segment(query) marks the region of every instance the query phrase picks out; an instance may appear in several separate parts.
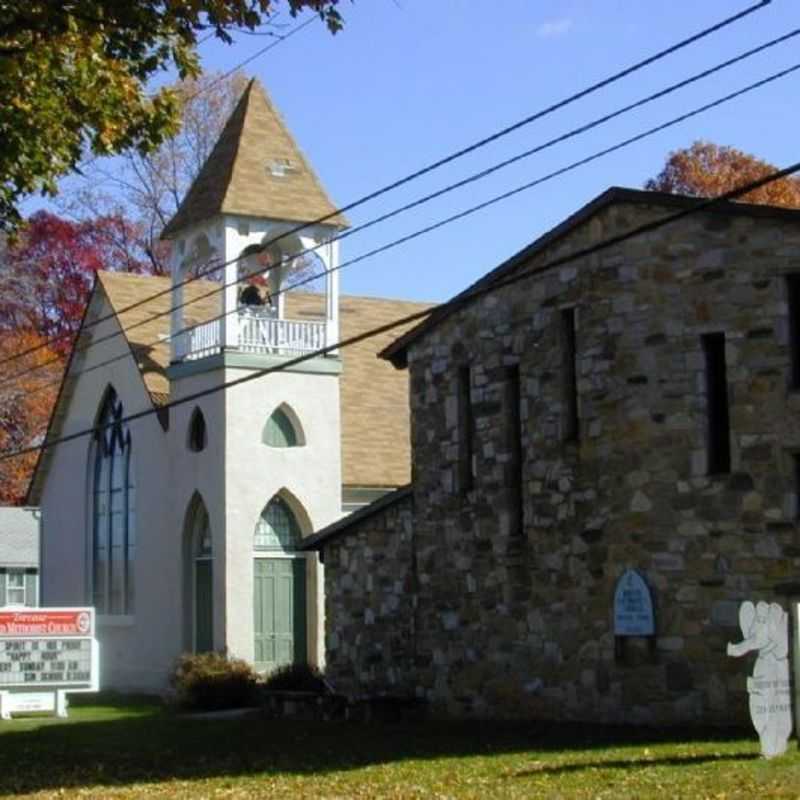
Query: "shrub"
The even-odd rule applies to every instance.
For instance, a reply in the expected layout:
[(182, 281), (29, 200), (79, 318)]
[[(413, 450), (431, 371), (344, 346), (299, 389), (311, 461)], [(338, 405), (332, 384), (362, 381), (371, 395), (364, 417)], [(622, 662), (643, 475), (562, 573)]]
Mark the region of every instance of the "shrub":
[(264, 688), (268, 691), (297, 691), (321, 693), (327, 693), (329, 689), (322, 672), (316, 667), (302, 663), (288, 664), (279, 668), (269, 675), (265, 681)]
[(249, 664), (240, 659), (230, 658), (224, 653), (210, 652), (199, 654), (184, 654), (178, 659), (171, 678), (171, 683), (177, 694), (177, 704), (182, 708), (197, 710), (214, 710), (244, 707), (255, 704), (257, 676)]

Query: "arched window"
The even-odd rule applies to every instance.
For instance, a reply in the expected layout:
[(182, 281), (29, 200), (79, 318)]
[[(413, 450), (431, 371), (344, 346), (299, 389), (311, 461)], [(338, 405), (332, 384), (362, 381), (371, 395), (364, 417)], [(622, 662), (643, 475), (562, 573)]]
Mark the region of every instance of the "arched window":
[(303, 433), (296, 416), (285, 404), (272, 412), (266, 423), (261, 440), (267, 445), (273, 447), (295, 447), (304, 445)]
[(127, 425), (122, 421), (124, 416), (122, 405), (113, 389), (109, 388), (99, 415), (94, 440), (92, 569), (93, 604), (99, 614), (132, 614), (134, 607), (135, 507), (135, 486), (131, 454), (131, 435)]
[(189, 588), (188, 607), (191, 611), (190, 622), (192, 651), (199, 653), (213, 651), (213, 555), (212, 538), (207, 509), (199, 495), (195, 495), (190, 504), (187, 514), (187, 529), (189, 548), (188, 579), (190, 583)]
[(258, 550), (274, 550), (289, 552), (296, 550), (300, 542), (301, 536), (300, 527), (294, 514), (287, 502), (281, 496), (276, 496), (265, 507), (256, 525), (254, 539), (254, 548)]
[(188, 434), (188, 448), (194, 452), (199, 452), (205, 449), (207, 441), (207, 431), (205, 419), (202, 412), (199, 408), (195, 408), (190, 419)]

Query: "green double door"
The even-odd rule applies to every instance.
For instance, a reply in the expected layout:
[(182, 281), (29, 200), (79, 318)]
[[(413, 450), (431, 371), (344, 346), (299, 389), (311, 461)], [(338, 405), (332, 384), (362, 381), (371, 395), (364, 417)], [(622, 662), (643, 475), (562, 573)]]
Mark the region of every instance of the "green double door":
[(305, 558), (255, 558), (254, 563), (254, 610), (255, 664), (257, 669), (270, 671), (285, 664), (306, 662), (307, 658), (306, 637), (306, 601)]

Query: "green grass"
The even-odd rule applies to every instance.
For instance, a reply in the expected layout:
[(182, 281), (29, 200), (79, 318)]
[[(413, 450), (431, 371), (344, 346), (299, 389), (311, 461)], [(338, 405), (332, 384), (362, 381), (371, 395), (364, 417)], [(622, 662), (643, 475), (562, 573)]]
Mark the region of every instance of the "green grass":
[(794, 741), (787, 755), (767, 762), (759, 757), (755, 734), (706, 733), (566, 725), (428, 722), (388, 724), (282, 722), (257, 719), (205, 720), (174, 717), (152, 704), (108, 701), (104, 704), (72, 707), (68, 721), (40, 718), (0, 723), (0, 795), (22, 797), (136, 798), (141, 797), (186, 798), (562, 798), (767, 798), (800, 796), (800, 754)]

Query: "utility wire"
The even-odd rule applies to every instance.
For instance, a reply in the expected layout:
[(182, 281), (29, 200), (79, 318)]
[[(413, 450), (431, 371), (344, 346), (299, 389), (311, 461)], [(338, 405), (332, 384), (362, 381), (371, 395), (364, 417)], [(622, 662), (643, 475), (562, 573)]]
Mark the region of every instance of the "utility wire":
[[(275, 297), (301, 287), (317, 279), (395, 248), (469, 216), (603, 157), (649, 137), (779, 79), (800, 70), (800, 63), (790, 67), (640, 133), (558, 169), (487, 200), (342, 263), (297, 281), (273, 293)], [(237, 307), (193, 325), (188, 325), (167, 336), (145, 343), (130, 343), (134, 357), (140, 352), (157, 345), (162, 344), (203, 325), (222, 320), (229, 315), (239, 312)], [(129, 357), (132, 353), (127, 351), (88, 367), (68, 374), (73, 379)], [(60, 384), (61, 380), (53, 380), (29, 390), (28, 395), (34, 395), (46, 389)], [(144, 323), (136, 323), (121, 331), (125, 333)], [(148, 322), (167, 313), (165, 312), (142, 321)], [(39, 369), (35, 366), (29, 373)], [(216, 293), (216, 288), (208, 294)], [(118, 320), (121, 328), (122, 321)]]
[[(467, 146), (456, 151), (323, 216), (296, 226), (261, 244), (262, 252), (279, 241), (306, 229), (326, 222), (425, 175), (464, 156), (476, 151), (514, 132), (642, 69), (732, 24), (769, 5), (772, 0), (762, 0), (757, 3), (616, 73)], [(67, 337), (70, 334), (59, 334), (31, 347), (0, 360), (0, 366), (46, 347)], [(137, 308), (201, 277), (197, 275), (188, 278), (174, 286), (130, 304), (117, 313), (123, 313)], [(114, 317), (112, 313), (92, 321), (92, 327)]]
[(104, 425), (97, 425), (36, 445), (13, 451), (0, 451), (0, 462), (29, 453), (43, 451), (80, 438), (102, 432), (118, 423), (128, 423), (172, 408), (181, 406), (269, 375), (281, 372), (315, 358), (327, 355), (403, 326), (431, 317), (438, 321), (464, 307), (476, 299), (520, 282), (544, 271), (562, 266), (618, 245), (638, 236), (652, 232), (685, 218), (709, 209), (780, 179), (800, 172), (800, 161), (787, 167), (733, 189), (715, 198), (700, 200), (690, 206), (670, 215), (637, 226), (624, 233), (616, 235), (572, 253), (486, 284), (476, 284), (447, 302), (405, 316), (316, 350), (290, 359), (276, 366), (254, 371), (233, 380), (195, 392), (164, 404), (127, 415)]
[(193, 94), (186, 98), (186, 102), (190, 102), (200, 95), (208, 91), (216, 86), (241, 69), (301, 31), (320, 18), (316, 15), (310, 17), (303, 22), (293, 28), (285, 34), (281, 34), (270, 32), (273, 39), (270, 43), (257, 51), (246, 59), (241, 62), (221, 75), (215, 80), (201, 88)]
[[(630, 111), (639, 108), (799, 35), (800, 27), (789, 32), (645, 97), (496, 164), (355, 227), (336, 235), (323, 244), (301, 250), (292, 257), (297, 258), (313, 253), (330, 242), (339, 241), (479, 180), (535, 154), (595, 128)], [(154, 314), (127, 327), (102, 336), (82, 346), (75, 344), (75, 352), (82, 352), (192, 304), (199, 302), (240, 283), (239, 279), (223, 283), (207, 292), (173, 305), (169, 309)], [(677, 118), (681, 121), (700, 112), (785, 75), (781, 72), (700, 109)], [(45, 368), (61, 360), (57, 357), (53, 357), (31, 368), (17, 372), (12, 375), (0, 380), (0, 387), (20, 377)], [(270, 265), (249, 273), (248, 278), (265, 274), (281, 265)], [(211, 271), (218, 271), (241, 259), (241, 254), (235, 258), (214, 266)], [(172, 287), (152, 297), (173, 291)], [(261, 252), (258, 245), (249, 252)], [(673, 120), (667, 127), (677, 122)]]

